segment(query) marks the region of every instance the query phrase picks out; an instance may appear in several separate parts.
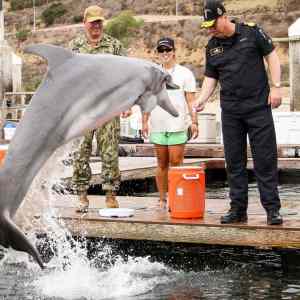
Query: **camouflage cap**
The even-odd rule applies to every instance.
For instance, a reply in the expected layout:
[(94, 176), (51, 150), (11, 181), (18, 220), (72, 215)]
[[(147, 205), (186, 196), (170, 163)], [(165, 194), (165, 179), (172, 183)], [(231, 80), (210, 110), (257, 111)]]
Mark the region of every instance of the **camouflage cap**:
[(84, 13), (84, 22), (93, 22), (98, 20), (105, 21), (104, 12), (104, 10), (100, 7), (96, 5), (92, 5), (94, 6), (90, 6), (87, 8), (86, 9)]

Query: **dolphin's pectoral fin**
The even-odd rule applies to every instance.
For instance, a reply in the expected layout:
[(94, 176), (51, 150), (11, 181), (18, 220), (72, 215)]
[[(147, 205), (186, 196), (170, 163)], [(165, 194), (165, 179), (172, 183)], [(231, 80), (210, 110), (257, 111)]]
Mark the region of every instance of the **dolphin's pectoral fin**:
[(35, 259), (42, 269), (45, 268), (45, 267), (41, 258), (37, 250), (31, 243), (18, 227), (14, 224), (10, 218), (3, 215), (1, 215), (0, 218), (0, 222), (1, 226), (0, 231), (0, 242), (3, 246), (7, 248), (10, 246), (14, 249), (20, 251), (26, 252), (30, 255)]
[(35, 45), (30, 45), (25, 48), (24, 51), (26, 53), (34, 54), (42, 57), (48, 61), (48, 63), (49, 69), (53, 69), (58, 66), (62, 65), (65, 61), (73, 57), (74, 53), (64, 48), (52, 45), (42, 44), (37, 44)]

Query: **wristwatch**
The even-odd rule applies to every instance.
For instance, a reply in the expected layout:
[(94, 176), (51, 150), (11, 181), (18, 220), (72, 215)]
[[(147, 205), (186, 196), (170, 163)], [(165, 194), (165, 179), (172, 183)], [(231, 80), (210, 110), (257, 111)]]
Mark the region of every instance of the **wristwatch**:
[(273, 84), (273, 87), (280, 88), (281, 88), (281, 83), (279, 82), (277, 82)]

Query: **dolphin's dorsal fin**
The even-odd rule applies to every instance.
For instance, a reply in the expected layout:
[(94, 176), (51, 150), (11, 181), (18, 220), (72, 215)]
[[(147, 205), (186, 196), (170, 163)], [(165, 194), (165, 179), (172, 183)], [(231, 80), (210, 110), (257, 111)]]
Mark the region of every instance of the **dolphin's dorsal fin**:
[(48, 61), (48, 65), (49, 69), (53, 69), (58, 66), (61, 65), (67, 60), (73, 57), (74, 53), (64, 48), (57, 46), (46, 44), (33, 44), (35, 45), (30, 45), (25, 48), (24, 51), (26, 53), (34, 54), (42, 57)]

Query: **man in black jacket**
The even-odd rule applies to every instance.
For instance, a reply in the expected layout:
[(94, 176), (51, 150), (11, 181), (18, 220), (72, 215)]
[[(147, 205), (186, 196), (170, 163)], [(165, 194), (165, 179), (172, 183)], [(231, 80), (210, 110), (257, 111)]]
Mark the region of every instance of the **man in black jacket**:
[[(267, 213), (267, 224), (272, 225), (282, 224), (282, 218), (279, 212), (281, 206), (278, 193), (277, 148), (273, 119), (271, 110), (280, 106), (281, 102), (281, 85), (280, 81), (281, 75), (280, 63), (271, 39), (262, 29), (253, 23), (238, 23), (230, 21), (226, 13), (224, 6), (220, 0), (207, 0), (204, 5), (204, 21), (201, 26), (206, 28), (211, 37), (206, 48), (206, 63), (205, 76), (198, 102), (197, 111), (201, 111), (219, 82), (221, 88), (220, 92), (222, 127), (226, 165), (230, 190), (230, 209), (227, 214), (221, 217), (221, 223), (226, 224), (247, 221), (248, 194), (247, 161), (247, 136), (248, 134), (254, 163), (254, 167), (259, 189), (261, 202)], [(264, 58), (268, 65), (273, 85), (270, 88), (264, 62)]]

